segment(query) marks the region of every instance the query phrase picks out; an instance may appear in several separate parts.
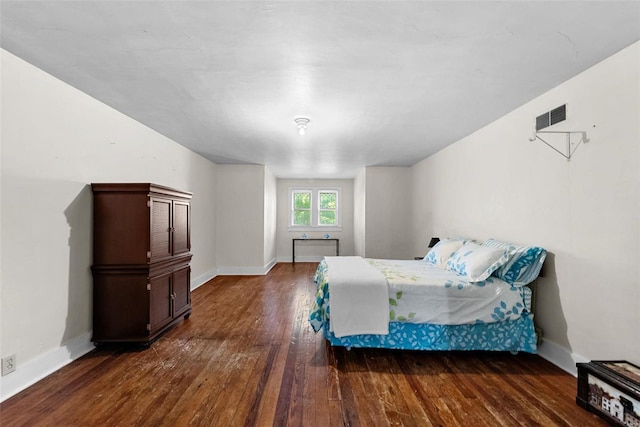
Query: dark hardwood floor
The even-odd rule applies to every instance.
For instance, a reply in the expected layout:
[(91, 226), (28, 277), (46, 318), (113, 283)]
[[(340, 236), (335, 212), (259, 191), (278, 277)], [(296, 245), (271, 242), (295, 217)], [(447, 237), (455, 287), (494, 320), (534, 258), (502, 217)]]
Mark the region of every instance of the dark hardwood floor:
[(176, 426), (191, 425), (214, 426), (376, 426), (383, 425), (426, 426), (434, 425), (451, 426), (595, 426), (607, 425), (575, 404), (576, 379), (536, 355), (480, 352), (424, 352), (330, 348), (321, 336), (314, 334), (306, 319), (315, 288), (312, 279), (316, 264), (309, 263), (279, 264), (266, 276), (235, 276), (217, 277), (193, 292), (193, 315), (143, 351), (118, 347), (95, 350), (0, 405), (1, 426)]

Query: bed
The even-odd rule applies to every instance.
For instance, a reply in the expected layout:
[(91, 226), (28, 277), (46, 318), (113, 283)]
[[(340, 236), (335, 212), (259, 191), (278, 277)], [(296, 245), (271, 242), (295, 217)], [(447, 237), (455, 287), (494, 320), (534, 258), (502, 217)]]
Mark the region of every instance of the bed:
[(547, 251), (538, 247), (524, 247), (489, 239), (481, 244), (463, 239), (443, 239), (429, 251), (423, 260), (386, 260), (355, 257), (327, 257), (319, 264), (314, 279), (317, 285), (317, 292), (308, 318), (314, 331), (323, 333), (325, 338), (334, 346), (426, 350), (482, 350), (536, 353), (537, 339), (531, 307), (532, 292), (528, 285), (538, 276)]

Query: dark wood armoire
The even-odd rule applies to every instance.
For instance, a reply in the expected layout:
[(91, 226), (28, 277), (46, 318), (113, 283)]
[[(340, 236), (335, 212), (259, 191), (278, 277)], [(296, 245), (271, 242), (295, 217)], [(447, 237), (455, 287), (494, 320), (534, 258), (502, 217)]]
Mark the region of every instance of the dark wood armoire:
[(92, 187), (93, 195), (93, 335), (92, 340), (96, 343), (119, 342), (135, 342), (148, 344), (165, 331), (191, 314), (190, 275), (190, 230), (191, 224), (190, 193), (150, 183), (93, 183)]

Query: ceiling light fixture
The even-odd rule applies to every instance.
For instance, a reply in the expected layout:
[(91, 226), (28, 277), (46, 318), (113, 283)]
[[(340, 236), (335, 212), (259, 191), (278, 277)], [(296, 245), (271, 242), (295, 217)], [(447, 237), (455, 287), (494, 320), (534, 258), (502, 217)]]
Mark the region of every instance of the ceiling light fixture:
[(299, 135), (305, 135), (307, 126), (310, 121), (308, 118), (303, 117), (299, 117), (294, 119), (295, 123), (297, 124), (298, 130)]

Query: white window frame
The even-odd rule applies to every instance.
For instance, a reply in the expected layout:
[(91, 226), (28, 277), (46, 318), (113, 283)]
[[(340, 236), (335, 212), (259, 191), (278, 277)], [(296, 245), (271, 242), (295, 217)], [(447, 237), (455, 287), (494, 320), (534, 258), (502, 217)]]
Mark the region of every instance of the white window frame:
[[(331, 231), (342, 231), (341, 215), (342, 213), (341, 192), (341, 188), (331, 187), (290, 187), (288, 200), (289, 210), (288, 231), (320, 231), (324, 232)], [(311, 225), (293, 225), (294, 215), (294, 202), (293, 195), (299, 192), (311, 192)], [(319, 225), (319, 198), (321, 192), (331, 192), (336, 193), (336, 225)]]
[[(290, 189), (289, 196), (290, 207), (289, 210), (290, 217), (289, 218), (289, 226), (294, 227), (303, 227), (307, 228), (313, 226), (313, 206), (314, 208), (313, 192), (309, 189), (298, 189)], [(310, 193), (310, 197), (309, 216), (310, 224), (308, 225), (294, 224), (295, 212), (295, 203), (294, 196), (301, 193)]]

